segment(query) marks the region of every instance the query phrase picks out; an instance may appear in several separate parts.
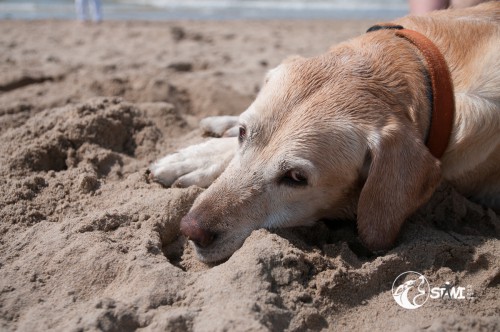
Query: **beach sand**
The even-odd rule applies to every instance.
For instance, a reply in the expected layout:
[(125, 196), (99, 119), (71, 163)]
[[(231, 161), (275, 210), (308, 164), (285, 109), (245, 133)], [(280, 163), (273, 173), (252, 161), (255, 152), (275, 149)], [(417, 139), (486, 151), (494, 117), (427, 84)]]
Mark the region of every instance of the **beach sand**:
[[(470, 202), (444, 183), (429, 203), (408, 220), (394, 249), (375, 257), (360, 245), (354, 222), (338, 221), (307, 228), (274, 231), (256, 230), (229, 260), (211, 267), (198, 261), (186, 240), (178, 235), (179, 221), (203, 188), (169, 189), (148, 181), (145, 175), (148, 165), (160, 156), (204, 139), (196, 123), (206, 115), (239, 114), (249, 105), (259, 89), (265, 72), (290, 54), (313, 55), (326, 51), (331, 45), (364, 32), (374, 21), (156, 22), (106, 22), (96, 25), (65, 21), (0, 21), (0, 331), (185, 331), (489, 331), (500, 330), (500, 218), (492, 211)], [(410, 311), (397, 305), (390, 290), (396, 277), (407, 270), (424, 274), (432, 288), (448, 282), (467, 289), (467, 299), (430, 299), (421, 307)]]

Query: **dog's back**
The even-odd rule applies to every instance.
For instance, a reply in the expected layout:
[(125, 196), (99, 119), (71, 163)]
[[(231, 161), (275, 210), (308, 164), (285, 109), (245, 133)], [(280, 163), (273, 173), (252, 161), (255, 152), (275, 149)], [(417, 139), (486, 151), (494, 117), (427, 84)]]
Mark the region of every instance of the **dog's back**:
[(416, 30), (424, 34), (436, 44), (445, 57), (451, 72), (455, 92), (456, 112), (453, 131), (449, 147), (442, 160), (442, 169), (444, 178), (451, 182), (459, 190), (470, 195), (476, 200), (500, 210), (500, 151), (500, 2), (493, 1), (468, 9), (449, 11), (440, 11), (428, 16), (408, 16), (396, 22), (407, 28)]

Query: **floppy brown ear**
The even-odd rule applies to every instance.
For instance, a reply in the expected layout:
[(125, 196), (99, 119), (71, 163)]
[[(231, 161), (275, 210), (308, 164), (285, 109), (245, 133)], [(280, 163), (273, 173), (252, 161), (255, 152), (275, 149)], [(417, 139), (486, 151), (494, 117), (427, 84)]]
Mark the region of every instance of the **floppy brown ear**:
[(372, 160), (367, 179), (360, 195), (357, 212), (357, 222), (360, 238), (368, 248), (374, 251), (389, 249), (394, 243), (404, 221), (408, 217), (430, 198), (440, 181), (440, 162), (434, 158), (413, 129), (399, 124), (392, 124), (385, 127), (375, 142), (369, 143), (370, 147)]

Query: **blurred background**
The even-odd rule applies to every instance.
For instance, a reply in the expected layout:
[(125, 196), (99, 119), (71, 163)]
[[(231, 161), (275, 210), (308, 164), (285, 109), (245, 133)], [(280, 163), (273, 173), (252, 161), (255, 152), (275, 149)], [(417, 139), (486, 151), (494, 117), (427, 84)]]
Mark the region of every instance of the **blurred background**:
[[(164, 0), (103, 0), (102, 5), (103, 17), (107, 20), (175, 20), (183, 19), (208, 20), (268, 19), (390, 19), (405, 15), (408, 11), (408, 0), (315, 0), (311, 1), (303, 0)], [(71, 19), (75, 17), (75, 8), (73, 0), (0, 0), (0, 19)]]

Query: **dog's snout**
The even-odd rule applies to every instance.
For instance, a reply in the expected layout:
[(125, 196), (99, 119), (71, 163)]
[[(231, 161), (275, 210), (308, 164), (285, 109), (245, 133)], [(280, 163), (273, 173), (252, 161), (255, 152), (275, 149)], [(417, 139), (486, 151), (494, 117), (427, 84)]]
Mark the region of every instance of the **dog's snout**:
[(204, 248), (208, 247), (212, 243), (213, 243), (216, 237), (216, 234), (204, 228), (199, 224), (195, 218), (188, 214), (181, 220), (180, 229), (181, 233), (196, 244), (198, 246)]

